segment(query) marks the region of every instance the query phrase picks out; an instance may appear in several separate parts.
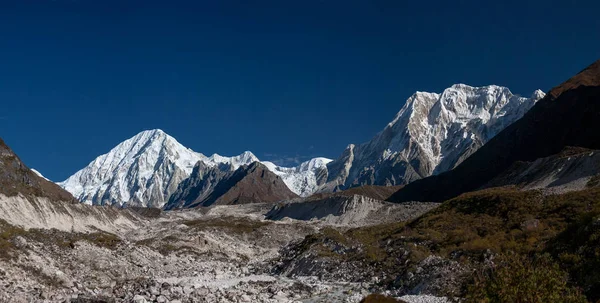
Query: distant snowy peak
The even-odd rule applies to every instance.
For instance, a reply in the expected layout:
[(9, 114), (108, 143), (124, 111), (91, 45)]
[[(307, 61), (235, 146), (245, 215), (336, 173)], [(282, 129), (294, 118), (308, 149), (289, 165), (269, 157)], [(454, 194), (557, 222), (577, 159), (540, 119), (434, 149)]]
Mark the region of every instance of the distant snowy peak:
[(266, 161), (262, 163), (271, 171), (282, 178), (285, 184), (289, 187), (291, 191), (302, 197), (308, 196), (317, 191), (322, 184), (324, 184), (327, 178), (327, 164), (333, 160), (320, 157), (302, 163), (295, 167), (280, 167), (271, 162)]
[(190, 174), (195, 164), (206, 157), (185, 147), (161, 130), (156, 129), (142, 132), (118, 145), (106, 154), (99, 156), (86, 167), (59, 184), (81, 201), (88, 204), (103, 205), (117, 205), (146, 206), (161, 207), (177, 185)]
[[(230, 170), (236, 170), (241, 166), (260, 161), (254, 154), (248, 151), (233, 157), (226, 157), (216, 154), (209, 157), (185, 147), (172, 137), (161, 130), (157, 129), (141, 132), (133, 137), (124, 141), (105, 154), (98, 157), (87, 166), (59, 184), (82, 202), (87, 204), (128, 206), (161, 207), (168, 201), (170, 196), (182, 181), (189, 177), (195, 165), (200, 162), (209, 167), (215, 167)], [(291, 190), (300, 195), (312, 194), (316, 189), (317, 177), (327, 173), (321, 172), (329, 159), (317, 158), (293, 168), (284, 168), (271, 164), (266, 166), (281, 177)]]
[(230, 157), (226, 157), (216, 154), (216, 153), (202, 161), (209, 165), (226, 164), (230, 164), (234, 170), (240, 167), (240, 166), (250, 164), (254, 162), (261, 162), (253, 153), (249, 151), (245, 151), (245, 152), (237, 156)]
[(405, 184), (415, 180), (445, 171), (453, 168), (506, 127), (523, 116), (535, 103), (545, 95), (542, 91), (536, 90), (529, 99), (513, 94), (508, 88), (495, 85), (476, 87), (463, 84), (455, 84), (440, 93), (417, 92), (410, 96), (391, 122), (370, 141), (345, 151), (342, 156), (328, 165), (329, 175), (326, 184), (321, 187), (320, 191), (328, 191), (369, 184), (382, 185), (394, 185)]

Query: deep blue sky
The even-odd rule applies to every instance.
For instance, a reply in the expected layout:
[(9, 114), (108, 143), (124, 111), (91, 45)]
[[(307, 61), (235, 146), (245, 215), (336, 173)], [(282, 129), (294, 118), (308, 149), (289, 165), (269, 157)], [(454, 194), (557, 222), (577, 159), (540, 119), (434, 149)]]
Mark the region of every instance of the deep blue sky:
[(314, 156), (337, 157), (347, 144), (365, 142), (387, 124), (415, 90), (439, 92), (456, 82), (477, 85), (497, 84), (507, 86), (515, 93), (529, 95), (536, 88), (546, 90), (566, 79), (600, 57), (600, 3), (596, 1), (480, 1), (227, 1), (164, 1), (160, 4), (149, 1), (15, 1), (0, 1), (0, 136), (17, 152), (27, 165), (37, 169), (53, 180), (62, 180), (120, 142), (145, 129), (161, 128), (192, 149), (207, 154), (235, 155), (249, 149), (262, 159), (304, 158)]

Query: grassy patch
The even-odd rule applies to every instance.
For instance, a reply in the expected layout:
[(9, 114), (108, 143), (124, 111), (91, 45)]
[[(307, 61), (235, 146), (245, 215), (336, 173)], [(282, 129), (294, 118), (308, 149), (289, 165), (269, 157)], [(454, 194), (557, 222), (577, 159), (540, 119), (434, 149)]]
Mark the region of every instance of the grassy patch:
[(40, 229), (31, 229), (27, 230), (7, 223), (6, 221), (0, 220), (0, 258), (5, 259), (10, 259), (15, 257), (18, 249), (14, 242), (17, 237), (22, 237), (27, 241), (34, 241), (49, 245), (53, 245), (59, 248), (75, 248), (75, 242), (84, 241), (97, 246), (109, 249), (115, 249), (121, 243), (121, 239), (117, 236), (113, 234), (105, 232), (84, 233), (66, 232), (59, 231), (54, 229), (50, 230)]
[(446, 202), (441, 206), (410, 223), (399, 235), (416, 242), (427, 242), (432, 251), (443, 256), (459, 253), (475, 257), (488, 250), (498, 253), (509, 250), (521, 253), (539, 252), (545, 249), (547, 243), (573, 223), (583, 214), (600, 207), (600, 190), (591, 190), (547, 197), (538, 191), (521, 192), (508, 189), (490, 189), (478, 192), (466, 194)]
[(598, 187), (600, 184), (600, 174), (599, 174), (591, 177), (588, 181), (586, 185), (586, 187), (590, 188), (594, 187)]
[(15, 238), (18, 236), (23, 236), (27, 233), (24, 229), (17, 227), (11, 225), (0, 219), (0, 258), (6, 260), (11, 259), (15, 257), (17, 248), (14, 243)]
[[(477, 268), (492, 254), (512, 253), (529, 258), (549, 251), (553, 261), (549, 263), (570, 274), (570, 280), (565, 277), (565, 291), (575, 285), (582, 288), (588, 299), (600, 300), (600, 274), (596, 273), (600, 265), (600, 189), (596, 188), (556, 195), (546, 195), (538, 191), (520, 191), (510, 188), (494, 188), (465, 194), (445, 202), (437, 208), (406, 224), (396, 223), (353, 229), (343, 232), (333, 229), (323, 229), (320, 234), (309, 236), (296, 248), (300, 251), (313, 251), (326, 258), (334, 258), (341, 262), (358, 261), (378, 272), (386, 273), (390, 277), (396, 277), (431, 255), (436, 255), (457, 261), (469, 267)], [(542, 276), (547, 273), (538, 273)]]
[(555, 302), (574, 303), (586, 303), (586, 299), (578, 288), (568, 285), (568, 274), (560, 269), (550, 256), (546, 254), (536, 256), (532, 258), (522, 255), (510, 253), (499, 255), (495, 261), (495, 265), (477, 273), (473, 284), (469, 286), (465, 303), (477, 303), (484, 302), (495, 303), (512, 302), (535, 303)]

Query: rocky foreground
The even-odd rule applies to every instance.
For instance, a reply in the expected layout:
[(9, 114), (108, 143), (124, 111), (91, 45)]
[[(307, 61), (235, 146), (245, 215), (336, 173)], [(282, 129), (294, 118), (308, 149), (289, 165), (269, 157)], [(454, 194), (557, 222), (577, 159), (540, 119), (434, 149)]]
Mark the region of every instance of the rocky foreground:
[[(278, 273), (275, 267), (283, 251), (289, 251), (288, 246), (299, 243), (309, 236), (329, 227), (326, 220), (303, 221), (288, 219), (277, 221), (264, 220), (264, 215), (271, 207), (267, 205), (256, 204), (240, 206), (220, 206), (209, 209), (171, 212), (145, 211), (136, 215), (136, 227), (122, 225), (111, 233), (105, 231), (71, 230), (24, 228), (2, 222), (0, 238), (0, 302), (358, 302), (367, 295), (377, 290), (374, 284), (377, 279), (341, 279), (334, 281), (326, 278), (330, 273), (311, 272), (309, 263), (302, 275), (289, 275)], [(405, 302), (436, 302), (423, 297), (407, 297)], [(420, 207), (412, 215), (422, 213), (428, 207)], [(337, 276), (354, 276), (353, 272), (344, 272)], [(345, 229), (338, 224), (336, 228)]]

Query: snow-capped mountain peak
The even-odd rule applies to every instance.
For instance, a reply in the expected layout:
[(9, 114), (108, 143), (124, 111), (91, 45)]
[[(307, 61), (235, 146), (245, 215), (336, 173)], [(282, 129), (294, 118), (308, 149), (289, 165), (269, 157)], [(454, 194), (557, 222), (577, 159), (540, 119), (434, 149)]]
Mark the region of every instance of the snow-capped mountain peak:
[(121, 143), (107, 153), (98, 157), (86, 167), (59, 184), (70, 192), (81, 201), (88, 204), (105, 205), (128, 205), (160, 207), (168, 198), (170, 194), (184, 178), (190, 174), (196, 162), (206, 158), (204, 155), (195, 152), (185, 147), (172, 137), (159, 129), (155, 129), (141, 132)]
[(342, 156), (328, 165), (329, 170), (328, 181), (320, 190), (327, 191), (367, 184), (388, 185), (405, 184), (418, 179), (445, 171), (453, 168), (507, 126), (520, 118), (540, 99), (546, 94), (537, 89), (529, 99), (515, 95), (506, 87), (494, 85), (475, 87), (464, 84), (454, 84), (440, 93), (417, 92), (410, 96), (391, 122), (369, 142), (359, 145), (352, 149), (347, 149)]

